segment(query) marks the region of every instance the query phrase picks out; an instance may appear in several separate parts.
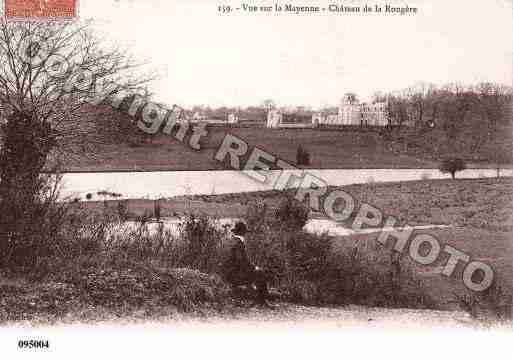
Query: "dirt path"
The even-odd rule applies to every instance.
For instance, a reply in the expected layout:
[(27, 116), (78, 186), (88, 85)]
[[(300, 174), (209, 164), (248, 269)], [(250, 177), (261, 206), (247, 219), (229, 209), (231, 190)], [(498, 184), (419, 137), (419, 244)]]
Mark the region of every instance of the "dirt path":
[[(329, 329), (354, 327), (369, 328), (387, 328), (391, 327), (404, 328), (447, 327), (451, 328), (460, 327), (471, 327), (480, 325), (467, 314), (468, 313), (418, 310), (370, 308), (358, 306), (350, 306), (342, 308), (328, 308), (306, 307), (287, 304), (283, 304), (273, 310), (252, 308), (246, 312), (230, 316), (222, 316), (205, 319), (197, 318), (184, 318), (175, 323), (180, 326), (187, 326), (191, 325), (208, 327), (212, 326), (233, 327), (246, 327), (250, 328), (261, 327), (306, 328), (322, 328)], [(173, 324), (173, 320), (161, 323), (165, 325)]]
[[(241, 310), (237, 313), (227, 314), (210, 314), (206, 315), (175, 313), (170, 316), (152, 320), (143, 317), (130, 319), (109, 319), (102, 321), (85, 324), (86, 327), (127, 327), (135, 329), (147, 328), (158, 329), (178, 328), (183, 329), (191, 328), (210, 329), (218, 328), (229, 329), (260, 329), (264, 328), (303, 329), (334, 329), (341, 328), (388, 329), (465, 328), (478, 328), (484, 325), (472, 319), (467, 313), (459, 312), (421, 310), (370, 308), (352, 305), (342, 308), (330, 308), (308, 307), (289, 304), (279, 304), (273, 309), (264, 309), (255, 307)], [(58, 324), (54, 327), (66, 327), (83, 326), (84, 324), (75, 322)], [(19, 323), (14, 326), (25, 326)]]
[[(99, 322), (64, 324), (48, 327), (26, 328), (26, 324), (0, 328), (0, 346), (8, 358), (19, 352), (15, 344), (21, 338), (45, 338), (51, 340), (52, 352), (58, 350), (59, 357), (92, 358), (109, 357), (160, 358), (164, 352), (169, 357), (227, 358), (232, 357), (253, 359), (270, 358), (311, 358), (358, 357), (381, 358), (385, 352), (391, 357), (413, 357), (421, 359), (434, 357), (431, 352), (443, 349), (442, 357), (469, 358), (485, 358), (491, 346), (482, 344), (484, 339), (486, 344), (494, 342), (493, 349), (508, 342), (512, 326), (492, 329), (472, 320), (466, 313), (433, 311), (369, 308), (354, 306), (339, 308), (317, 308), (283, 304), (274, 310), (249, 309), (233, 315), (201, 317), (197, 315), (177, 314), (154, 321), (142, 318), (134, 320), (107, 320)], [(464, 343), (478, 343), (475, 345), (457, 345)]]

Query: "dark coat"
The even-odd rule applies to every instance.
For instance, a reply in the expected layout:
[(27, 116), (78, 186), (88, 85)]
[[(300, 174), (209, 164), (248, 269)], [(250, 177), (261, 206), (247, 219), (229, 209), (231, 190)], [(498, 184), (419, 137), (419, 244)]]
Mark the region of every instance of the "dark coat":
[(228, 258), (224, 264), (224, 271), (226, 280), (233, 285), (240, 285), (253, 283), (254, 279), (255, 267), (252, 263), (248, 255), (244, 239), (242, 236), (232, 235), (232, 242)]

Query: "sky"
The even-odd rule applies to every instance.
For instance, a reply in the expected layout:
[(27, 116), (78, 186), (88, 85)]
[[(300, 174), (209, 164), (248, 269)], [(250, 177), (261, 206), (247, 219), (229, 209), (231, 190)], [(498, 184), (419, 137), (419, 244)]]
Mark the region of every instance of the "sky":
[[(408, 87), (420, 81), (442, 84), (453, 82), (473, 83), (485, 81), (513, 84), (513, 7), (511, 0), (426, 0), (375, 2), (367, 1), (371, 4), (418, 7), (417, 15), (352, 15), (336, 13), (308, 14), (250, 14), (241, 12), (224, 15), (218, 12), (218, 4), (239, 6), (245, 1), (181, 0), (80, 0), (80, 16), (84, 19), (94, 19), (94, 25), (105, 40), (128, 47), (135, 56), (148, 62), (160, 78), (150, 85), (156, 100), (167, 104), (225, 106), (259, 105), (264, 99), (272, 99), (280, 105), (336, 106), (345, 92), (356, 92), (363, 100), (376, 91), (389, 91)], [(290, 1), (282, 3), (326, 7), (343, 1)], [(272, 5), (280, 0), (246, 2), (255, 5)], [(363, 1), (344, 1), (344, 5), (365, 5)]]

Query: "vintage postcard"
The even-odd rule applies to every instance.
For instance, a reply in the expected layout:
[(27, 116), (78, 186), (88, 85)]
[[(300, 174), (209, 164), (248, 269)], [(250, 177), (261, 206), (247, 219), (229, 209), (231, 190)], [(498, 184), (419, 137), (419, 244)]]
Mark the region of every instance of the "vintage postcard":
[[(26, 354), (143, 356), (169, 354), (176, 356), (280, 356), (377, 355), (426, 356), (434, 352), (462, 356), (490, 355), (489, 348), (499, 351), (513, 326), (513, 2), (505, 0), (307, 1), (252, 0), (2, 0), (0, 26), (0, 344), (0, 356), (13, 357)], [(455, 346), (453, 337), (481, 345)]]

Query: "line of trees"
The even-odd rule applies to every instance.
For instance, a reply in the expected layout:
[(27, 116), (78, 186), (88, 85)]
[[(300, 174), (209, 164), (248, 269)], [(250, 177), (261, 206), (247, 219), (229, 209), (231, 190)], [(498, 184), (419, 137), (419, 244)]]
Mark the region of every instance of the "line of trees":
[(455, 83), (439, 87), (433, 84), (421, 83), (403, 90), (390, 93), (376, 92), (373, 99), (375, 102), (388, 101), (389, 105), (388, 111), (392, 124), (400, 126), (408, 122), (415, 127), (423, 127), (432, 123), (443, 126), (452, 136), (456, 135), (455, 129), (461, 124), (472, 125), (472, 121), (477, 121), (481, 126), (485, 125), (492, 133), (498, 126), (506, 124), (510, 119), (513, 91), (511, 87), (500, 84), (483, 82), (476, 85), (464, 85)]
[(488, 158), (496, 163), (502, 163), (510, 160), (511, 155), (503, 145), (511, 136), (511, 128), (513, 117), (513, 91), (511, 87), (495, 83), (485, 82), (470, 86), (455, 83), (444, 86), (437, 86), (426, 83), (421, 83), (403, 90), (392, 93), (376, 93), (373, 101), (387, 101), (389, 122), (397, 128), (402, 129), (409, 125), (419, 136), (429, 130), (436, 130), (444, 136), (444, 141), (452, 145), (452, 150), (473, 154), (477, 153), (487, 146), (495, 149), (493, 158)]

